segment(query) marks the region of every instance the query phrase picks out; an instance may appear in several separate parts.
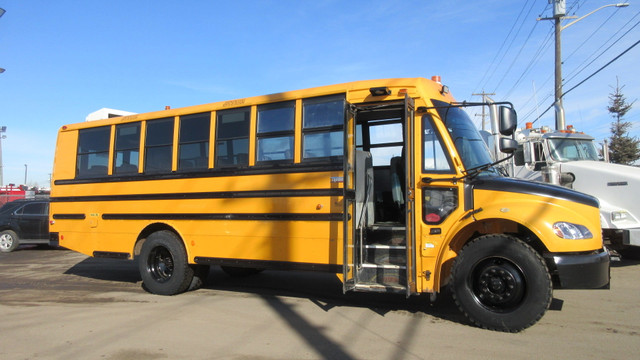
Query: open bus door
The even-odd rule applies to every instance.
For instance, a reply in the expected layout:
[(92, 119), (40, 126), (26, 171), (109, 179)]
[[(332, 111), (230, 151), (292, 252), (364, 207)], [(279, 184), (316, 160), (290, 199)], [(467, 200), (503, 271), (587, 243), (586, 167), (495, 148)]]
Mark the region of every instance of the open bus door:
[(404, 130), (405, 163), (406, 175), (404, 181), (406, 182), (405, 191), (405, 224), (406, 228), (405, 232), (406, 240), (406, 295), (407, 297), (416, 292), (416, 278), (415, 261), (416, 257), (415, 240), (415, 226), (414, 222), (415, 218), (414, 214), (415, 198), (415, 165), (414, 138), (415, 134), (414, 115), (415, 110), (414, 100), (405, 93), (404, 116)]
[(344, 133), (344, 148), (343, 201), (344, 205), (343, 216), (343, 287), (344, 292), (355, 289), (357, 282), (356, 255), (357, 253), (355, 245), (356, 234), (355, 217), (355, 194), (356, 128), (355, 109), (349, 107), (346, 115)]
[[(351, 106), (346, 116), (344, 135), (344, 164), (343, 185), (344, 191), (343, 246), (343, 291), (351, 290), (405, 293), (407, 296), (416, 293), (415, 244), (414, 208), (415, 188), (415, 177), (413, 145), (415, 141), (414, 119), (414, 100), (407, 95), (404, 100), (384, 103)], [(364, 139), (359, 142), (364, 151), (356, 150), (356, 125), (362, 126), (363, 138), (369, 138), (369, 128), (382, 124), (396, 123), (401, 126), (402, 143), (396, 142), (389, 144), (395, 148), (403, 147), (402, 156), (397, 148), (398, 156), (392, 157), (390, 167), (381, 166), (374, 170), (371, 164), (371, 155)], [(388, 191), (395, 198), (400, 198), (393, 208), (384, 207), (380, 210), (388, 216), (373, 220), (374, 206), (386, 206), (382, 201), (374, 200), (373, 183), (374, 177), (373, 171), (380, 171), (381, 176), (392, 177), (392, 181), (379, 183), (381, 193)], [(393, 216), (389, 217), (389, 212), (393, 212)], [(381, 148), (378, 142), (376, 149)]]

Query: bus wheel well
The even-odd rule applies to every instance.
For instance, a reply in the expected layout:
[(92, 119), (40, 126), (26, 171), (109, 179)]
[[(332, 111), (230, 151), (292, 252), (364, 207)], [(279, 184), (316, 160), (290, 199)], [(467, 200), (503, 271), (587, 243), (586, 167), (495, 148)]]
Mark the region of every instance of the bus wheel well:
[(149, 225), (142, 230), (137, 239), (134, 248), (134, 256), (139, 256), (142, 246), (150, 234), (155, 233), (155, 232), (164, 230), (174, 232), (178, 238), (181, 238), (177, 232), (174, 228), (166, 224), (162, 223), (155, 223)]
[[(505, 219), (485, 219), (473, 223), (466, 228), (459, 232), (459, 236), (453, 239), (449, 246), (455, 253), (459, 253), (464, 246), (479, 237), (490, 234), (504, 234), (513, 236), (523, 241), (534, 249), (541, 256), (547, 252), (547, 248), (539, 238), (528, 228), (516, 222)], [(453, 259), (451, 258), (441, 264), (441, 277), (442, 281), (441, 286), (447, 285)]]
[(456, 240), (456, 246), (451, 246), (458, 251), (466, 244), (481, 236), (489, 234), (504, 234), (513, 236), (523, 241), (535, 249), (541, 255), (548, 251), (543, 243), (530, 229), (516, 222), (505, 219), (487, 219), (476, 222), (468, 229), (465, 232), (467, 236)]

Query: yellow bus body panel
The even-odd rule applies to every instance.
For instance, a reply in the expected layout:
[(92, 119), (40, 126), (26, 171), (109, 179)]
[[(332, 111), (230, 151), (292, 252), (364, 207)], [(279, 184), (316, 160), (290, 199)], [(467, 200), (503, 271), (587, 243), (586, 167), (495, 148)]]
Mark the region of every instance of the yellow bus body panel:
[[(544, 198), (538, 195), (525, 194), (503, 191), (497, 191), (477, 190), (475, 194), (475, 202), (482, 205), (482, 210), (473, 216), (476, 220), (491, 219), (501, 219), (510, 220), (526, 227), (534, 233), (544, 244), (550, 252), (578, 252), (598, 250), (602, 248), (602, 239), (598, 208), (566, 200), (554, 198)], [(561, 238), (555, 235), (552, 228), (553, 224), (549, 222), (550, 218), (556, 221), (563, 221), (586, 226), (594, 237), (588, 239), (573, 240)]]

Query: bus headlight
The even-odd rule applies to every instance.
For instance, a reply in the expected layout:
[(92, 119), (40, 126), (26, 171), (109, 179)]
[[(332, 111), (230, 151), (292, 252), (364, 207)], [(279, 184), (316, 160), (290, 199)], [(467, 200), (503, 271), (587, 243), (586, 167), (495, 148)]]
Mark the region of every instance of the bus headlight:
[(557, 222), (552, 227), (554, 232), (558, 237), (566, 239), (588, 239), (593, 237), (592, 233), (584, 226), (567, 222)]

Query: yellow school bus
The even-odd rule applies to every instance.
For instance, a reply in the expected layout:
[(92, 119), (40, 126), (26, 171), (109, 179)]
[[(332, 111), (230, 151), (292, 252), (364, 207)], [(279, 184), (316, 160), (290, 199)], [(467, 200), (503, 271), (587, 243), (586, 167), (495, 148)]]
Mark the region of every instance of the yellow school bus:
[[(54, 164), (50, 217), (52, 243), (92, 256), (137, 260), (145, 288), (154, 294), (171, 295), (199, 288), (214, 264), (232, 275), (246, 275), (266, 269), (323, 271), (338, 274), (345, 291), (393, 292), (410, 295), (439, 293), (448, 285), (458, 306), (471, 322), (483, 328), (505, 331), (520, 331), (540, 319), (550, 304), (553, 288), (602, 288), (609, 284), (609, 256), (602, 243), (597, 199), (560, 187), (505, 178), (496, 171), (485, 144), (463, 108), (478, 104), (456, 103), (448, 88), (435, 79), (408, 78), (360, 81), (67, 125), (59, 130)], [(502, 133), (510, 137), (516, 125), (515, 111), (508, 103), (500, 107)], [(505, 137), (501, 146), (506, 153), (514, 151), (513, 140)]]

